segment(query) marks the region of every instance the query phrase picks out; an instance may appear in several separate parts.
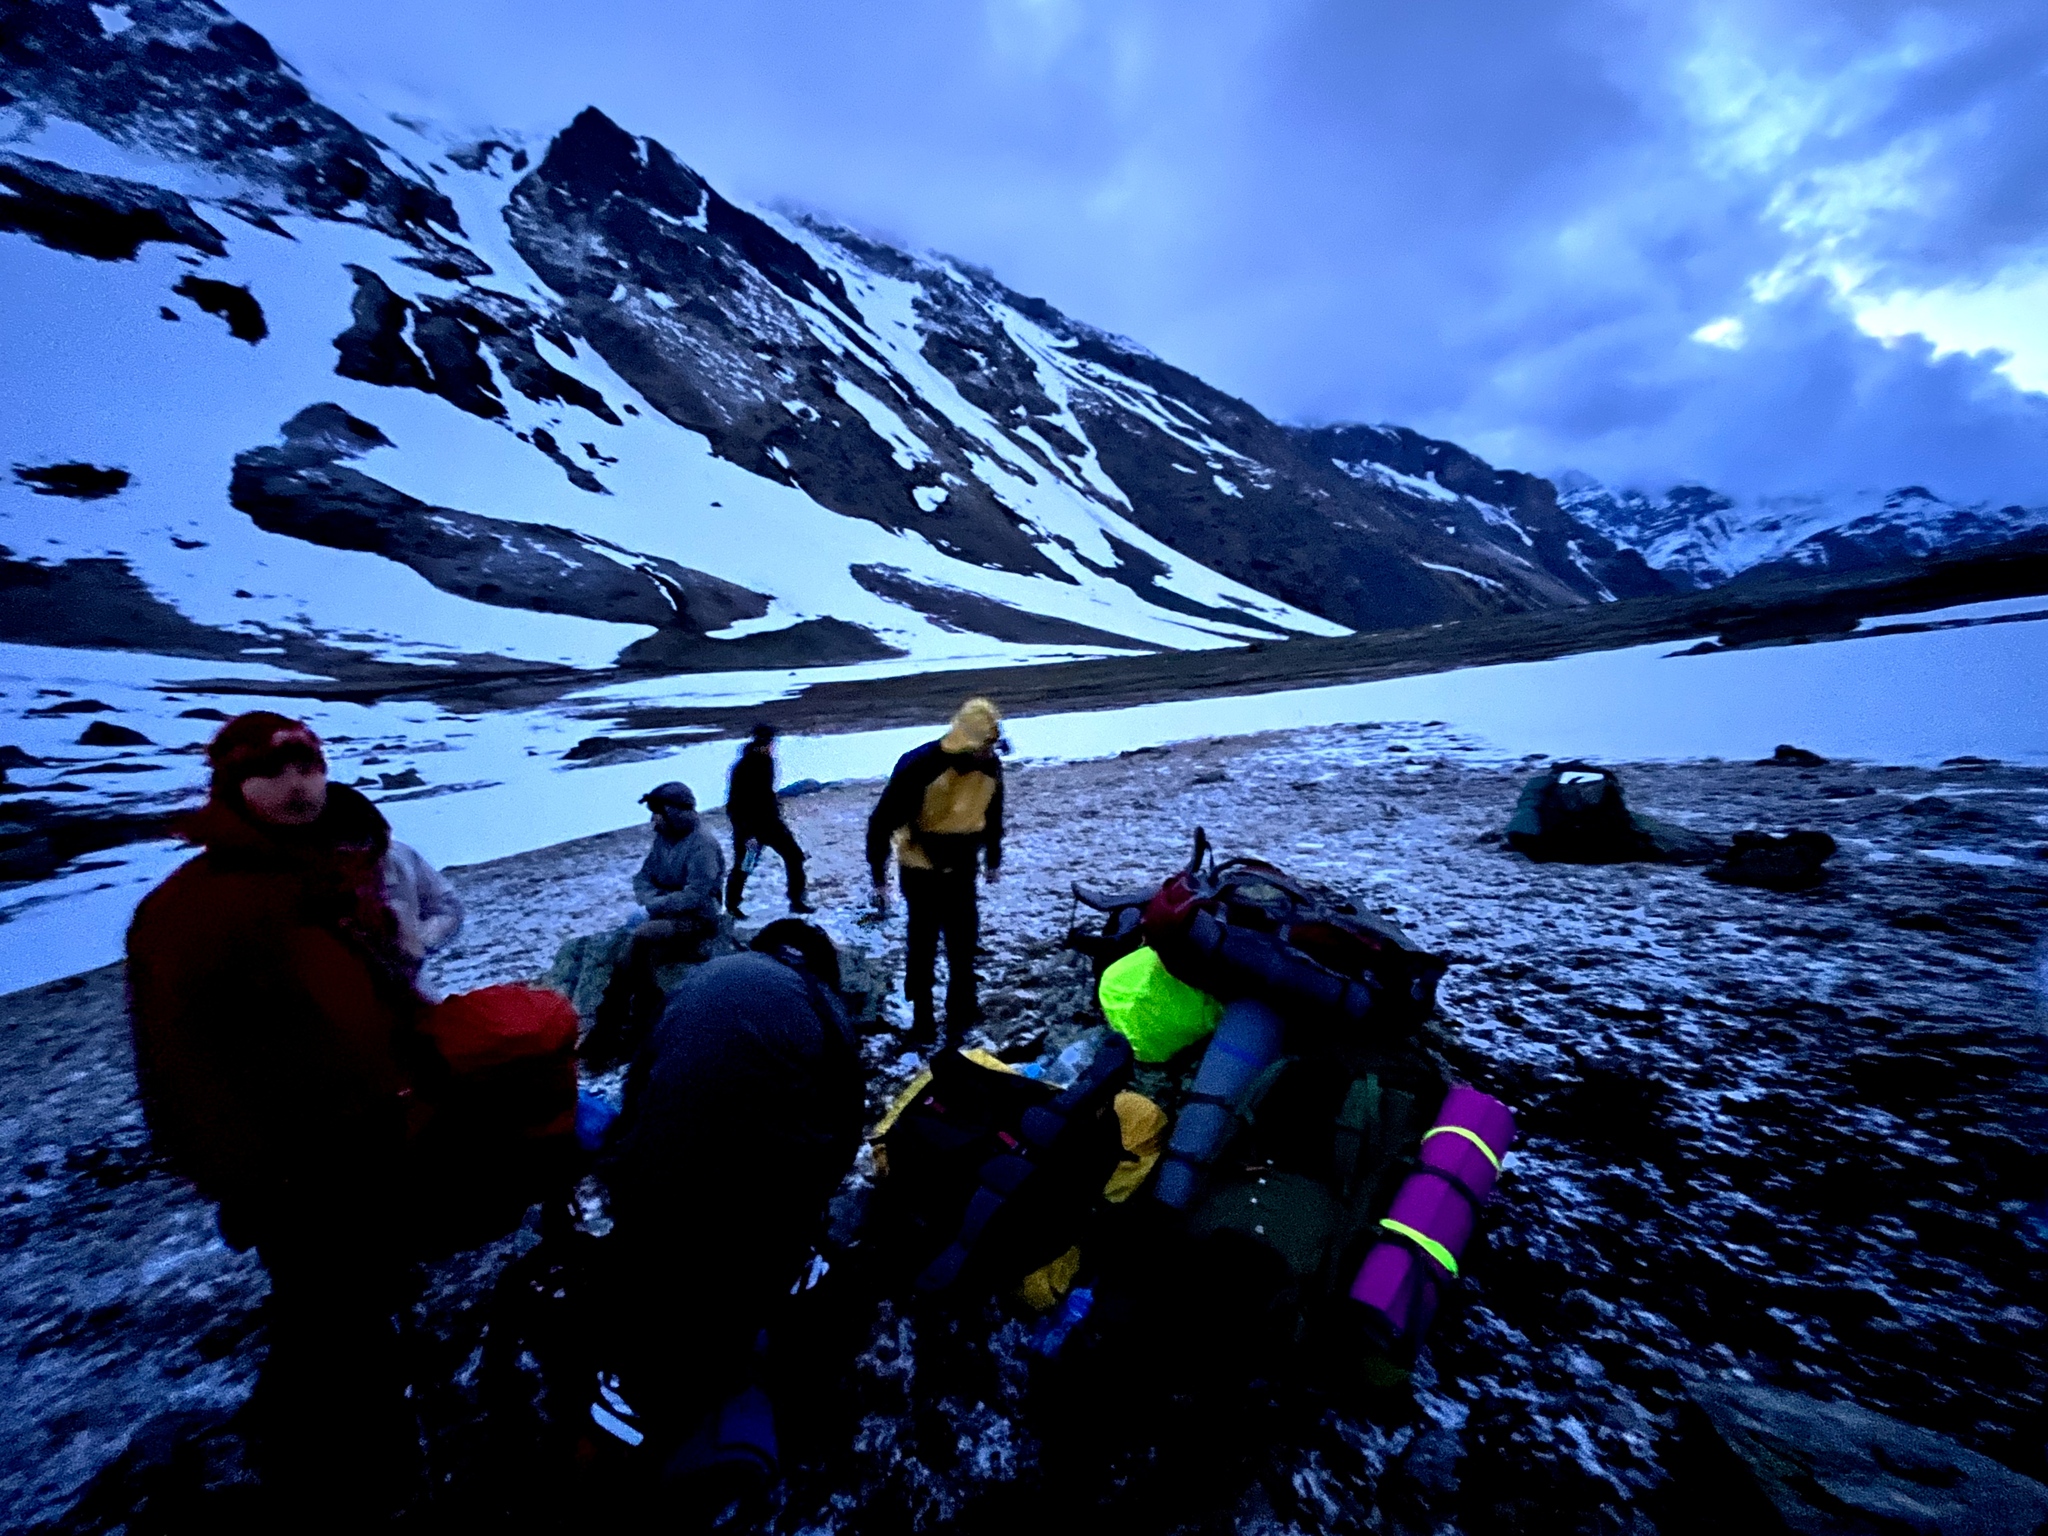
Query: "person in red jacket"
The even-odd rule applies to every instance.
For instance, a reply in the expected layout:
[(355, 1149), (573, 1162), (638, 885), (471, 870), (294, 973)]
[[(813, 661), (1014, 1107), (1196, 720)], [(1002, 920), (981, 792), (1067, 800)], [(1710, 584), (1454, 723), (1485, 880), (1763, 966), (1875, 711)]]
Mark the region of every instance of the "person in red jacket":
[(381, 894), (380, 862), (389, 833), (380, 812), (355, 790), (329, 785), (320, 740), (301, 722), (259, 711), (228, 722), (210, 744), (211, 798), (180, 830), (200, 851), (142, 901), (128, 933), (129, 1002), (141, 1099), (158, 1153), (218, 1205), (222, 1233), (236, 1248), (256, 1247), (272, 1281), (267, 1317), (270, 1351), (253, 1408), (271, 1478), (333, 1517), (395, 1496), (417, 1448), (394, 1321), (411, 1284), (411, 1146), (427, 1115), (415, 1025), (424, 1010)]

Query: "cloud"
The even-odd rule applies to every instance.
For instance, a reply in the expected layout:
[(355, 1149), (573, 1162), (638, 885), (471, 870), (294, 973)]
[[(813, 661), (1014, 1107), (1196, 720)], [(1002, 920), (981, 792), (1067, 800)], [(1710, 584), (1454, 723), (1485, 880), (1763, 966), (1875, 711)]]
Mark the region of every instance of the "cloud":
[(2004, 354), (1998, 371), (2021, 389), (2048, 394), (2048, 267), (2027, 268), (2017, 263), (1983, 285), (1953, 283), (1917, 291), (1900, 288), (1879, 301), (1856, 306), (1856, 324), (1867, 333), (1887, 340), (1919, 335), (1935, 345), (1937, 356), (1952, 352)]
[(2048, 400), (2017, 387), (2048, 372), (2048, 338), (2022, 318), (2048, 257), (2047, 9), (2029, 0), (1560, 0), (1540, 6), (1386, 0), (836, 0), (621, 0), (580, 11), (572, 28), (543, 0), (361, 0), (349, 9), (247, 0), (238, 9), (319, 82), (344, 77), (391, 104), (546, 132), (588, 102), (659, 138), (735, 196), (796, 202), (982, 264), (1083, 319), (1125, 333), (1282, 419), (1403, 421), (1524, 467), (1647, 480), (1705, 479), (1738, 491), (1812, 490), (1924, 479), (1946, 493), (2048, 499)]

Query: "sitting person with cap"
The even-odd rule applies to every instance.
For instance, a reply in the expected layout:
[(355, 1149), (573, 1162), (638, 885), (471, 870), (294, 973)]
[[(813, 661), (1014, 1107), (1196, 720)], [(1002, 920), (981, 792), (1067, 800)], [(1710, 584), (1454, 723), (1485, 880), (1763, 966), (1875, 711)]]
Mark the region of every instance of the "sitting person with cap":
[(618, 965), (598, 1007), (593, 1028), (583, 1047), (584, 1060), (594, 1065), (631, 1058), (642, 1036), (661, 1011), (664, 997), (653, 975), (658, 964), (701, 956), (703, 944), (720, 932), (725, 864), (720, 842), (702, 826), (692, 789), (679, 781), (660, 784), (641, 799), (649, 807), (654, 835), (648, 855), (633, 879), (634, 895), (648, 915), (634, 928), (626, 957)]

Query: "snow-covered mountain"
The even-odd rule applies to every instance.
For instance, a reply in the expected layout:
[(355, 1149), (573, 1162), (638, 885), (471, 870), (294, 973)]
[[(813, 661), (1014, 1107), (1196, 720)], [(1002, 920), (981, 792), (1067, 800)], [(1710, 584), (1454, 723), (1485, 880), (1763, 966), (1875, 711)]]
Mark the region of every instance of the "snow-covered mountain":
[(343, 679), (425, 666), (711, 672), (871, 661), (993, 660), (1214, 645), (1590, 602), (1664, 587), (1646, 565), (1561, 511), (1547, 484), (1393, 428), (1289, 429), (1127, 342), (1074, 321), (962, 262), (907, 253), (828, 222), (738, 208), (668, 152), (588, 109), (546, 144), (467, 134), (319, 102), (260, 35), (206, 0), (29, 0), (0, 29), (0, 328), (7, 352), (0, 423), (0, 640), (253, 662)]
[(1620, 547), (1639, 552), (1652, 567), (1682, 583), (1708, 588), (1754, 567), (1778, 564), (1817, 570), (1855, 570), (1938, 554), (1961, 554), (1998, 545), (2048, 527), (2048, 507), (1952, 502), (1920, 486), (1839, 496), (1773, 496), (1739, 500), (1699, 485), (1677, 485), (1658, 496), (1633, 489), (1616, 491), (1585, 476), (1567, 475), (1559, 478), (1559, 505)]

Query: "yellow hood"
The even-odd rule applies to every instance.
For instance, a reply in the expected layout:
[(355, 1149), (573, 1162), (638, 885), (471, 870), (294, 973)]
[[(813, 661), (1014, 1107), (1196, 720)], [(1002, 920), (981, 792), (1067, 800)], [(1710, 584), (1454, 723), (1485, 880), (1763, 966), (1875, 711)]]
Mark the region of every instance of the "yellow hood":
[(968, 700), (957, 710), (941, 743), (942, 750), (952, 753), (982, 752), (986, 750), (997, 738), (1000, 732), (1001, 713), (989, 699), (977, 697)]

